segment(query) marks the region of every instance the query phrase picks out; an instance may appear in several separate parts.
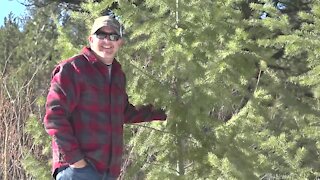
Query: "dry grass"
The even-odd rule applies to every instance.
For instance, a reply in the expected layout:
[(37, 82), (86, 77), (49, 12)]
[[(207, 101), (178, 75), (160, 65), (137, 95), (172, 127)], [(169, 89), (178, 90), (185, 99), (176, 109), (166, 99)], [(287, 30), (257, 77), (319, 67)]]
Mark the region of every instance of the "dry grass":
[[(8, 77), (1, 76), (0, 79), (0, 148), (0, 179), (6, 180), (19, 179), (23, 180), (28, 179), (32, 179), (25, 171), (21, 163), (25, 155), (25, 148), (37, 156), (37, 154), (40, 154), (41, 148), (35, 145), (30, 135), (26, 133), (25, 128), (27, 119), (31, 113), (40, 115), (38, 107), (36, 109), (35, 100), (36, 96), (31, 86), (30, 80), (26, 81), (20, 87), (14, 86), (10, 86), (12, 82), (9, 82)], [(34, 111), (38, 111), (37, 113)]]

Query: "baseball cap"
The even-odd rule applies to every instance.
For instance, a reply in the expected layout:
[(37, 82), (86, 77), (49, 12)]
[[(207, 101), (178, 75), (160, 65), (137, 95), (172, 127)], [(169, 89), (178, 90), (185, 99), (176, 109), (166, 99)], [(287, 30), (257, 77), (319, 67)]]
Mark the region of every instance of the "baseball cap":
[(117, 20), (112, 16), (102, 16), (95, 19), (95, 20), (93, 25), (91, 29), (91, 34), (97, 33), (96, 32), (96, 31), (105, 26), (110, 27), (115, 30), (115, 31), (118, 35), (122, 36), (121, 27), (121, 26), (118, 20)]

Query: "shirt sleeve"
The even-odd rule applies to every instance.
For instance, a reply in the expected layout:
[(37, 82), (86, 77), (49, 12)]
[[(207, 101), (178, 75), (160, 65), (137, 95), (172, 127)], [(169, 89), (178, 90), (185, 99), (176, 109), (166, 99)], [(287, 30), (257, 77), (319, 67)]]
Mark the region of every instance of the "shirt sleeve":
[(73, 128), (70, 121), (71, 114), (77, 104), (79, 97), (79, 89), (76, 77), (77, 73), (74, 67), (69, 63), (68, 64), (60, 65), (55, 68), (52, 74), (51, 84), (47, 98), (46, 107), (46, 113), (44, 119), (44, 125), (46, 130), (49, 135), (53, 137), (58, 147), (57, 147), (63, 158), (67, 163), (72, 164), (80, 160), (84, 157), (80, 150), (78, 142), (74, 135)]
[(153, 105), (149, 104), (147, 105), (143, 105), (135, 106), (133, 105), (129, 102), (127, 93), (125, 93), (125, 102), (124, 119), (124, 123), (132, 123), (149, 122), (155, 120), (166, 120), (167, 116), (163, 110), (159, 109), (154, 109)]

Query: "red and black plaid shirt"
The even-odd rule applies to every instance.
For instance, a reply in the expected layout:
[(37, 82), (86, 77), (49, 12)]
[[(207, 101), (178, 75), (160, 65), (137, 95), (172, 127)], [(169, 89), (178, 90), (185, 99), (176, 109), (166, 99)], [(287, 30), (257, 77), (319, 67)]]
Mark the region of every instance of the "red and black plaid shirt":
[(166, 115), (153, 110), (152, 106), (142, 106), (139, 110), (128, 102), (128, 97), (125, 88), (125, 75), (122, 70), (120, 64), (115, 60), (113, 61), (110, 82), (108, 67), (96, 58), (89, 48), (85, 47), (81, 54), (64, 61), (55, 68), (52, 75), (51, 86), (47, 97), (46, 110), (44, 121), (45, 128), (49, 135), (53, 137), (52, 145), (53, 155), (53, 172), (58, 168), (65, 165), (72, 164), (82, 159), (86, 159), (94, 165), (99, 172), (107, 172), (111, 177), (116, 177), (120, 174), (123, 145), (123, 123), (131, 123), (144, 122), (154, 120), (166, 120)]

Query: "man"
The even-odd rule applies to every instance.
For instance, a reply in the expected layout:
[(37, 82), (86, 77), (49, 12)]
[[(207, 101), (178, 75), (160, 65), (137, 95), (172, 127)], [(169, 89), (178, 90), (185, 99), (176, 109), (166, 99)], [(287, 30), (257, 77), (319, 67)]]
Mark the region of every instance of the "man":
[(44, 121), (45, 129), (52, 138), (53, 162), (53, 175), (56, 179), (65, 180), (102, 180), (117, 179), (120, 173), (121, 167), (121, 159), (123, 147), (123, 123), (132, 123), (145, 122), (155, 120), (166, 120), (166, 114), (162, 109), (156, 110), (150, 105), (144, 106), (137, 108), (128, 102), (128, 97), (125, 88), (125, 75), (121, 68), (119, 62), (115, 59), (115, 55), (124, 43), (122, 36), (121, 24), (112, 16), (103, 16), (96, 19), (93, 25), (88, 40), (91, 47), (84, 47), (81, 53), (64, 61), (57, 65), (52, 74), (51, 86), (47, 97), (46, 110)]

